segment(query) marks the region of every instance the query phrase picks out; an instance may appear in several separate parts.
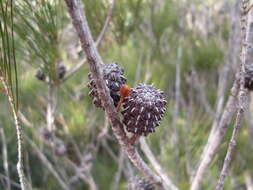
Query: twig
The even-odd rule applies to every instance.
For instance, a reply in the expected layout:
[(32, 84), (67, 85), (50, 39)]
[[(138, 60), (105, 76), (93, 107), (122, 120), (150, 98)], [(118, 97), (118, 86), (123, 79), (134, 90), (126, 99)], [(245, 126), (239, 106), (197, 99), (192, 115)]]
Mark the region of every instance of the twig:
[[(240, 91), (238, 96), (239, 106), (237, 113), (236, 121), (229, 145), (224, 162), (223, 166), (218, 183), (216, 186), (216, 190), (222, 190), (225, 181), (225, 177), (227, 176), (232, 156), (235, 150), (236, 140), (239, 130), (241, 127), (241, 122), (242, 116), (245, 110), (245, 106), (247, 102), (247, 99), (249, 92), (248, 90), (244, 88), (245, 69), (245, 65), (248, 64), (252, 64), (252, 52), (250, 49), (253, 43), (252, 38), (251, 36), (253, 31), (252, 30), (250, 25), (252, 25), (253, 23), (253, 19), (249, 15), (247, 18), (247, 15), (253, 14), (253, 11), (248, 10), (246, 11), (248, 12), (243, 12), (242, 16), (241, 26), (242, 34), (242, 43), (241, 58), (241, 62), (240, 83)], [(249, 1), (242, 0), (242, 10), (244, 11), (248, 7), (244, 5)], [(248, 18), (248, 23), (247, 21)]]
[(186, 121), (185, 123), (183, 132), (185, 137), (183, 141), (184, 143), (185, 158), (186, 162), (186, 169), (189, 179), (192, 180), (193, 178), (194, 172), (192, 164), (192, 160), (191, 151), (189, 145), (189, 140), (190, 142), (188, 135), (191, 127), (190, 120), (192, 114), (190, 108), (185, 106), (186, 114)]
[(29, 151), (25, 151), (24, 154), (25, 152), (24, 160), (25, 158), (24, 163), (24, 165), (25, 169), (24, 169), (26, 172), (26, 177), (30, 185), (31, 184), (32, 184), (31, 169), (32, 166), (30, 166), (29, 153)]
[(172, 183), (172, 181), (163, 170), (161, 166), (156, 159), (154, 155), (150, 149), (150, 148), (146, 142), (144, 138), (141, 138), (140, 142), (141, 144), (141, 148), (145, 155), (148, 159), (151, 164), (154, 168), (156, 172), (160, 175), (166, 185), (166, 189), (177, 190), (179, 189)]
[(247, 190), (253, 190), (253, 183), (252, 178), (249, 171), (246, 171), (244, 174), (245, 183), (246, 187)]
[[(24, 136), (24, 137), (26, 140), (36, 152), (38, 156), (40, 159), (52, 174), (57, 180), (61, 186), (64, 190), (69, 190), (68, 186), (64, 182), (56, 171), (53, 166), (43, 153), (34, 142), (30, 140), (27, 136)], [(20, 119), (21, 122), (28, 127), (32, 129), (34, 128), (33, 124), (24, 116), (22, 112), (19, 112), (18, 115)], [(35, 135), (39, 136), (38, 134)]]
[(240, 31), (238, 26), (240, 11), (239, 10), (239, 4), (240, 4), (239, 0), (237, 0), (234, 4), (232, 9), (229, 15), (229, 17), (231, 20), (231, 30), (229, 34), (228, 49), (225, 56), (225, 63), (221, 70), (220, 69), (219, 76), (218, 88), (217, 97), (218, 99), (216, 107), (215, 115), (211, 131), (209, 136), (209, 140), (210, 139), (215, 131), (216, 131), (220, 117), (223, 108), (225, 97), (226, 88), (228, 83), (229, 72), (231, 69), (233, 64), (234, 66), (237, 61), (238, 61), (237, 56), (237, 52), (239, 52), (240, 48), (238, 41), (238, 36)]
[(65, 82), (67, 80), (72, 76), (85, 64), (87, 60), (81, 60), (79, 63), (74, 66), (69, 70), (61, 81), (61, 83)]
[(14, 186), (20, 189), (21, 189), (21, 186), (17, 183), (14, 181), (10, 180), (10, 178), (0, 173), (0, 178), (4, 179), (5, 180), (10, 182), (12, 186)]
[(244, 110), (243, 109), (239, 109), (237, 113), (237, 115), (234, 129), (232, 135), (229, 145), (224, 162), (223, 166), (218, 183), (215, 189), (218, 190), (222, 190), (225, 181), (225, 177), (228, 175), (228, 171), (229, 167), (232, 157), (232, 155), (235, 149), (236, 143), (236, 138), (238, 133), (241, 126), (241, 122), (242, 116)]
[[(221, 118), (219, 118), (219, 116), (221, 112), (223, 101), (223, 96), (220, 96), (221, 95), (223, 94), (224, 89), (222, 90), (221, 91), (220, 87), (224, 88), (225, 84), (225, 77), (223, 81), (219, 82), (219, 84), (219, 100), (217, 105), (216, 112), (211, 132), (210, 133), (207, 143), (202, 154), (200, 163), (193, 181), (191, 186), (191, 190), (197, 190), (200, 188), (200, 184), (203, 179), (204, 175), (216, 152), (225, 134), (227, 129), (227, 125), (235, 112), (236, 111), (237, 97), (239, 89), (239, 79), (236, 75), (236, 77), (235, 81), (231, 90), (231, 94), (228, 100)], [(225, 65), (224, 68), (224, 72), (227, 73), (227, 69)], [(234, 10), (235, 9), (236, 11), (238, 4), (236, 2)], [(232, 30), (235, 26), (234, 23), (233, 25), (232, 23)], [(231, 34), (233, 36), (235, 32), (234, 31), (233, 33), (234, 29)], [(234, 43), (231, 42), (230, 45), (234, 46)], [(236, 54), (235, 52), (232, 54)], [(233, 15), (233, 10), (232, 13)]]
[(113, 160), (117, 163), (118, 161), (118, 157), (116, 155), (112, 150), (108, 144), (106, 139), (103, 139), (101, 143), (103, 147), (108, 153)]
[(70, 189), (66, 183), (64, 182), (56, 171), (53, 166), (50, 162), (46, 157), (40, 150), (34, 142), (30, 140), (27, 136), (24, 136), (26, 140), (36, 152), (39, 158), (44, 164), (56, 179), (61, 187), (65, 190), (70, 190)]
[(50, 132), (54, 132), (55, 128), (54, 122), (55, 118), (55, 113), (57, 101), (56, 88), (58, 88), (54, 85), (56, 84), (49, 84), (48, 89), (49, 87), (48, 91), (47, 104), (47, 111), (46, 116), (47, 128)]
[(182, 99), (183, 106), (185, 111), (186, 119), (185, 126), (182, 128), (185, 130), (183, 130), (185, 138), (184, 137), (185, 147), (184, 145), (185, 150), (186, 164), (186, 168), (190, 181), (193, 179), (194, 172), (192, 164), (192, 158), (190, 149), (189, 144), (189, 135), (188, 135), (191, 130), (192, 126), (191, 122), (193, 114), (193, 92), (193, 86), (191, 85), (193, 81), (193, 77), (190, 75), (189, 75), (185, 77), (186, 79), (186, 81), (189, 87), (188, 94), (188, 100), (187, 102)]
[(3, 85), (4, 89), (8, 99), (12, 111), (16, 129), (17, 137), (18, 154), (18, 158), (17, 169), (19, 177), (21, 188), (22, 190), (26, 190), (30, 189), (30, 188), (25, 177), (23, 166), (23, 155), (22, 136), (22, 129), (19, 123), (19, 122), (16, 109), (15, 108), (13, 98), (10, 90), (3, 76), (0, 75), (0, 80)]
[(198, 98), (200, 101), (202, 106), (203, 105), (205, 110), (209, 115), (212, 118), (214, 118), (214, 112), (207, 99), (206, 91), (205, 88), (199, 79), (198, 75), (194, 67), (192, 67), (193, 82), (192, 84), (197, 92), (198, 95), (199, 93), (199, 98)]
[(81, 42), (83, 50), (85, 51), (88, 62), (89, 62), (91, 71), (96, 84), (97, 89), (102, 102), (112, 127), (113, 132), (122, 148), (129, 158), (137, 168), (141, 171), (151, 180), (156, 184), (160, 185), (161, 189), (165, 189), (162, 186), (162, 182), (161, 178), (154, 173), (147, 165), (136, 151), (135, 147), (128, 143), (127, 137), (123, 129), (123, 125), (118, 118), (115, 108), (108, 89), (102, 76), (101, 64), (104, 64), (97, 50), (89, 28), (85, 14), (82, 11), (83, 6), (81, 0), (65, 0), (67, 6), (69, 10), (69, 13), (71, 16), (74, 27), (75, 27)]
[(116, 0), (113, 0), (111, 4), (111, 7), (109, 8), (107, 16), (105, 22), (101, 31), (95, 43), (95, 46), (99, 46), (98, 45), (101, 41), (103, 38), (105, 34), (109, 24), (112, 16), (113, 10), (114, 9)]
[(74, 170), (76, 174), (75, 177), (80, 178), (87, 184), (89, 185), (90, 189), (91, 190), (96, 190), (98, 189), (93, 177), (91, 175), (86, 166), (86, 163), (84, 163), (82, 167), (78, 166), (70, 160), (66, 158), (65, 160), (67, 161), (68, 165), (70, 165)]
[[(78, 166), (67, 158), (68, 157), (63, 157), (64, 160), (68, 162), (68, 166), (71, 166), (76, 173), (75, 179), (71, 179), (69, 182), (70, 184), (73, 180), (81, 178), (83, 181), (89, 185), (91, 190), (97, 190), (97, 188), (93, 178), (87, 168), (87, 164), (86, 163), (82, 164), (82, 167)], [(38, 156), (41, 160), (43, 163), (57, 180), (63, 189), (69, 189), (68, 185), (64, 183), (64, 181), (60, 175), (58, 174), (56, 170), (51, 163), (46, 157), (40, 150), (35, 143), (31, 141), (25, 136), (27, 140), (30, 144), (36, 151)], [(20, 112), (19, 113), (19, 117), (22, 123), (29, 127), (30, 128), (34, 128), (32, 123)], [(75, 147), (78, 158), (81, 159), (81, 154), (79, 151), (78, 147)], [(65, 121), (64, 120), (60, 122), (66, 129), (67, 127)], [(35, 133), (35, 135), (39, 136), (39, 135)], [(81, 172), (85, 172), (85, 176), (83, 173)], [(85, 165), (85, 169), (84, 167)]]
[[(173, 151), (174, 153), (172, 157), (173, 157), (176, 165), (179, 165), (179, 157), (180, 151), (178, 147), (180, 143), (179, 140), (179, 135), (177, 123), (178, 122), (179, 110), (181, 95), (181, 89), (180, 91), (181, 83), (181, 71), (182, 47), (179, 46), (177, 49), (176, 67), (176, 71), (175, 90), (175, 101), (173, 113), (172, 125), (172, 129), (173, 131), (171, 137), (168, 137), (171, 139)], [(179, 174), (176, 174), (176, 179), (178, 179)]]
[[(93, 177), (91, 176), (90, 172), (88, 173), (86, 173), (87, 183), (89, 184), (90, 190), (97, 190), (98, 189)], [(83, 180), (83, 175), (82, 178)]]
[[(237, 0), (234, 5), (232, 9), (230, 14), (231, 22), (231, 31), (229, 35), (228, 52), (227, 50), (225, 64), (221, 71), (219, 75), (219, 79), (217, 97), (218, 99), (215, 112), (214, 120), (213, 122), (211, 131), (209, 135), (208, 139), (201, 156), (200, 159), (202, 163), (207, 159), (203, 157), (209, 155), (207, 151), (211, 142), (215, 137), (214, 135), (217, 131), (221, 125), (218, 123), (222, 123), (221, 119), (223, 119), (226, 117), (220, 117), (222, 113), (223, 106), (225, 98), (224, 96), (227, 84), (228, 79), (227, 79), (230, 68), (234, 63), (237, 59), (236, 58), (237, 53), (239, 50), (238, 45), (236, 45), (240, 43), (236, 43), (238, 38), (239, 28), (237, 27), (239, 18), (239, 8), (240, 0)], [(229, 105), (235, 104), (233, 102), (238, 100), (236, 100), (231, 96), (225, 107), (225, 111), (226, 110), (230, 107), (232, 108), (230, 113), (229, 117), (233, 117), (232, 116), (235, 111), (236, 107), (233, 108)], [(202, 173), (200, 177), (200, 173), (196, 173), (195, 180), (198, 179), (200, 180), (198, 181), (202, 181), (203, 177)], [(200, 163), (199, 165), (198, 172), (200, 172), (200, 166), (204, 165)], [(237, 96), (237, 93), (233, 94)]]
[(175, 91), (175, 103), (173, 115), (173, 119), (176, 120), (177, 120), (179, 112), (179, 106), (181, 95), (180, 87), (181, 85), (181, 68), (180, 64), (181, 66), (182, 51), (182, 47), (178, 47), (177, 52), (176, 69), (176, 74)]
[(103, 125), (101, 130), (97, 137), (97, 140), (100, 141), (104, 138), (102, 137), (104, 137), (108, 134), (109, 128), (109, 124), (108, 119), (105, 114), (104, 121), (104, 125)]
[(191, 186), (190, 190), (197, 190), (200, 188), (202, 180), (203, 180), (205, 172), (206, 172), (216, 153), (226, 133), (228, 126), (228, 124), (236, 110), (237, 106), (237, 97), (239, 90), (239, 79), (237, 76), (231, 90), (231, 94), (226, 105), (222, 116), (217, 128), (217, 130), (214, 134), (212, 138), (211, 140), (210, 138), (210, 144), (204, 153), (199, 165)]
[[(165, 188), (171, 188), (172, 190), (175, 189), (175, 190), (178, 189), (172, 182), (172, 181), (166, 174), (162, 169), (161, 165), (158, 163), (150, 148), (146, 142), (145, 139), (141, 138), (140, 142), (141, 144), (141, 148), (145, 155), (148, 159), (151, 164), (154, 168), (155, 170), (161, 177), (164, 181), (164, 183), (168, 186)], [(181, 52), (182, 54), (180, 47), (178, 50), (177, 68), (177, 72), (176, 89), (176, 101), (175, 110), (173, 118), (175, 119), (178, 114), (178, 110), (180, 95), (180, 64)], [(141, 54), (139, 63), (138, 66), (141, 63), (143, 55), (142, 56)], [(138, 72), (136, 70), (136, 77), (137, 79), (137, 74)], [(146, 75), (148, 75), (147, 72)], [(135, 81), (137, 81), (136, 78)], [(148, 78), (147, 76), (146, 78)], [(133, 177), (132, 175), (131, 177)], [(137, 69), (138, 71), (138, 68)]]
[(120, 188), (118, 188), (120, 181), (122, 173), (124, 162), (125, 155), (122, 151), (121, 149), (119, 153), (118, 164), (118, 169), (114, 177), (113, 184), (112, 182), (111, 190), (117, 190)]
[(75, 152), (79, 160), (81, 159), (82, 155), (81, 151), (78, 146), (73, 136), (69, 130), (69, 128), (62, 114), (59, 114), (59, 116), (56, 116), (56, 121), (60, 123), (62, 125), (65, 132), (68, 136), (70, 138), (70, 142), (73, 144)]
[[(105, 22), (101, 31), (95, 43), (96, 48), (99, 45), (103, 38), (106, 32), (108, 27), (111, 20), (112, 15), (114, 7), (115, 7), (116, 0), (113, 0), (110, 8), (109, 8), (107, 16)], [(62, 80), (62, 82), (66, 81), (68, 79), (82, 67), (86, 62), (86, 59), (84, 62), (83, 60), (72, 68), (71, 69), (65, 76)]]
[[(205, 173), (215, 154), (226, 132), (228, 123), (235, 111), (236, 111), (238, 102), (238, 96), (240, 99), (245, 96), (240, 95), (243, 92), (243, 88), (242, 79), (241, 81), (237, 75), (236, 77), (231, 94), (226, 107), (225, 109), (222, 117), (217, 128), (217, 130), (210, 141), (210, 145), (209, 146), (204, 154), (199, 166), (195, 177), (191, 186), (191, 190), (197, 190), (200, 188), (201, 182), (203, 179), (204, 173)], [(252, 36), (253, 29), (250, 24), (247, 24), (248, 28), (247, 29), (247, 35), (243, 35), (243, 39), (246, 39), (246, 43), (243, 43), (242, 51), (241, 56), (241, 62), (244, 63), (247, 60), (248, 64), (252, 63), (252, 48), (246, 48), (246, 46), (249, 47), (253, 40), (251, 39), (253, 35)], [(244, 64), (243, 63), (242, 65), (241, 69), (242, 68), (241, 72), (244, 72)], [(252, 15), (252, 11), (251, 10), (248, 15)], [(245, 101), (240, 101), (241, 102), (240, 104)], [(240, 94), (239, 93), (239, 88), (240, 90)], [(252, 24), (252, 19), (251, 22)], [(245, 97), (247, 96), (246, 94)], [(241, 105), (240, 108), (241, 110)]]

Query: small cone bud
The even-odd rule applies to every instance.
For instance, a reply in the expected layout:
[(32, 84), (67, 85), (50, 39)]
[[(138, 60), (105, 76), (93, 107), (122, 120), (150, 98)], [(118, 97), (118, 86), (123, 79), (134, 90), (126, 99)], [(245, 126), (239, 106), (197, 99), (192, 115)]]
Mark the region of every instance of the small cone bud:
[(59, 79), (63, 79), (66, 73), (66, 66), (62, 64), (60, 64), (59, 66), (58, 64), (57, 70)]
[(38, 80), (45, 81), (46, 80), (46, 76), (44, 72), (40, 67), (39, 69), (37, 69), (35, 76)]

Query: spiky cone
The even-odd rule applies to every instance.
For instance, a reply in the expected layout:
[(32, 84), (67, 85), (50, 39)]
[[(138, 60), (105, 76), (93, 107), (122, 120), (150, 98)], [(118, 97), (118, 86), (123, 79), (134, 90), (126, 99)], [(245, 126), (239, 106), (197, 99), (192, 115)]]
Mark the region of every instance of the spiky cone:
[(157, 190), (157, 189), (154, 184), (145, 178), (135, 178), (129, 182), (128, 185), (128, 190)]
[(165, 106), (166, 106), (167, 102), (165, 99), (164, 94), (161, 90), (157, 89), (151, 85), (143, 84), (138, 84), (136, 88), (132, 88), (130, 93), (128, 97), (126, 97), (123, 105), (123, 109), (122, 113), (123, 117), (123, 123), (125, 124), (127, 131), (137, 135), (147, 136), (150, 133), (155, 132), (155, 128), (160, 125), (160, 122), (162, 119), (166, 110)]
[(41, 68), (38, 68), (36, 72), (35, 76), (38, 80), (45, 81), (46, 80), (46, 76), (44, 72)]
[[(110, 91), (110, 95), (114, 102), (114, 105), (117, 106), (120, 99), (119, 90), (126, 82), (126, 78), (123, 76), (124, 72), (124, 70), (118, 66), (118, 63), (112, 63), (110, 64), (104, 64), (102, 65), (103, 77), (104, 81), (105, 79), (106, 84)], [(103, 108), (101, 101), (99, 97), (95, 82), (92, 76), (92, 72), (88, 74), (89, 81), (88, 86), (90, 89), (89, 95), (93, 98), (93, 102), (96, 107), (100, 107)]]
[(251, 65), (245, 65), (245, 76), (244, 81), (245, 79), (244, 84), (245, 88), (246, 88), (252, 91), (253, 89), (253, 64), (249, 64)]
[(57, 66), (57, 70), (58, 76), (59, 79), (63, 79), (66, 73), (66, 69), (67, 70), (65, 65), (61, 64)]

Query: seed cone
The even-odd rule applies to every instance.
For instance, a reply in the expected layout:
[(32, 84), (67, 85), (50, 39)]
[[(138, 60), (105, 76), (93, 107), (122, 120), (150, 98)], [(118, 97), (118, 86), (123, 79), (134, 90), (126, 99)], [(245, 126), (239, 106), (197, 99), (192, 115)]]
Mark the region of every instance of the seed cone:
[(58, 64), (57, 70), (59, 79), (63, 79), (66, 73), (66, 66), (62, 64), (60, 64), (59, 66)]
[(244, 83), (245, 88), (250, 89), (248, 90), (253, 90), (253, 64), (249, 64), (251, 65), (246, 65), (245, 68), (245, 85)]
[[(49, 80), (47, 75), (45, 73), (43, 69), (42, 68), (38, 68), (36, 72), (35, 76), (38, 80), (45, 81)], [(59, 79), (63, 79), (66, 73), (66, 66), (62, 64), (61, 64), (57, 66), (57, 75)]]
[(165, 106), (167, 102), (164, 97), (164, 92), (155, 88), (151, 85), (142, 84), (138, 84), (137, 87), (132, 89), (130, 94), (125, 100), (123, 106), (124, 110), (122, 111), (123, 119), (123, 123), (125, 124), (127, 131), (136, 134), (145, 136), (150, 133), (155, 132), (155, 127), (159, 126), (160, 122), (163, 117), (166, 110)]
[(135, 178), (129, 182), (128, 186), (128, 190), (156, 190), (155, 186), (148, 180), (144, 178)]
[(45, 81), (46, 80), (46, 76), (44, 72), (41, 68), (38, 68), (36, 72), (35, 76), (38, 80)]
[[(106, 84), (110, 91), (110, 95), (112, 98), (114, 102), (114, 104), (116, 107), (120, 99), (119, 92), (120, 87), (126, 83), (126, 78), (123, 76), (124, 70), (118, 66), (118, 63), (112, 63), (110, 64), (106, 64), (102, 65), (103, 75), (103, 79), (105, 80)], [(90, 81), (89, 80), (88, 86), (91, 90), (89, 93), (89, 95), (93, 98), (93, 102), (95, 106), (100, 107), (102, 108), (102, 104), (100, 99), (98, 93), (95, 83), (95, 82), (92, 76), (92, 73), (87, 74)]]

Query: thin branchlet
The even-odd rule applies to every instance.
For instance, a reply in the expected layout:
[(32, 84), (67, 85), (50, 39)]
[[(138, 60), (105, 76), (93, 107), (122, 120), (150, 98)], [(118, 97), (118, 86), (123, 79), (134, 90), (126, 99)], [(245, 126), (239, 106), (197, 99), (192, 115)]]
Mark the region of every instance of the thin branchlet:
[[(199, 165), (197, 171), (190, 188), (192, 190), (199, 190), (201, 187), (201, 183), (204, 179), (204, 175), (218, 150), (219, 147), (226, 133), (228, 126), (228, 124), (235, 112), (237, 111), (238, 120), (235, 125), (234, 130), (236, 130), (234, 137), (236, 137), (239, 126), (241, 116), (244, 109), (244, 105), (247, 101), (247, 96), (248, 92), (244, 88), (244, 80), (245, 68), (245, 64), (251, 64), (252, 62), (252, 48), (252, 40), (248, 39), (252, 36), (253, 28), (247, 26), (253, 26), (247, 23), (247, 16), (252, 14), (250, 14), (252, 5), (249, 5), (250, 0), (245, 0), (247, 1), (242, 1), (241, 24), (241, 42), (242, 40), (241, 48), (242, 46), (241, 53), (241, 63), (246, 63), (241, 65), (240, 71), (236, 76), (233, 86), (231, 90), (231, 94), (229, 98), (225, 108), (222, 116), (219, 122), (216, 130), (213, 134), (209, 142), (208, 140), (209, 145), (205, 151), (204, 150), (203, 156)], [(224, 174), (222, 171), (221, 175), (222, 179), (219, 181), (223, 181)], [(223, 171), (226, 172), (228, 164)], [(234, 144), (230, 142), (231, 146)]]
[(233, 131), (227, 151), (224, 161), (220, 177), (215, 189), (218, 190), (222, 190), (225, 182), (225, 179), (228, 174), (230, 163), (231, 165), (232, 156), (235, 150), (237, 135), (238, 137), (239, 130), (241, 127), (241, 123), (242, 117), (246, 107), (246, 104), (248, 104), (248, 98), (249, 90), (245, 88), (245, 66), (252, 64), (252, 63), (253, 58), (250, 46), (251, 47), (253, 42), (250, 36), (252, 32), (251, 26), (253, 22), (253, 20), (250, 15), (252, 14), (251, 8), (253, 7), (248, 5), (249, 1), (247, 0), (243, 0), (242, 2), (241, 25), (241, 31), (242, 39), (241, 54), (240, 79), (240, 89), (237, 97), (239, 105), (238, 104), (236, 120)]
[(10, 89), (7, 83), (2, 75), (0, 76), (0, 80), (4, 88), (5, 93), (7, 97), (12, 111), (16, 129), (17, 136), (18, 154), (18, 158), (17, 169), (19, 177), (21, 188), (22, 190), (26, 190), (30, 189), (28, 185), (27, 181), (25, 177), (23, 165), (23, 148), (22, 143), (23, 145), (22, 134), (22, 129), (20, 125), (17, 113), (17, 111), (14, 104), (14, 100)]

